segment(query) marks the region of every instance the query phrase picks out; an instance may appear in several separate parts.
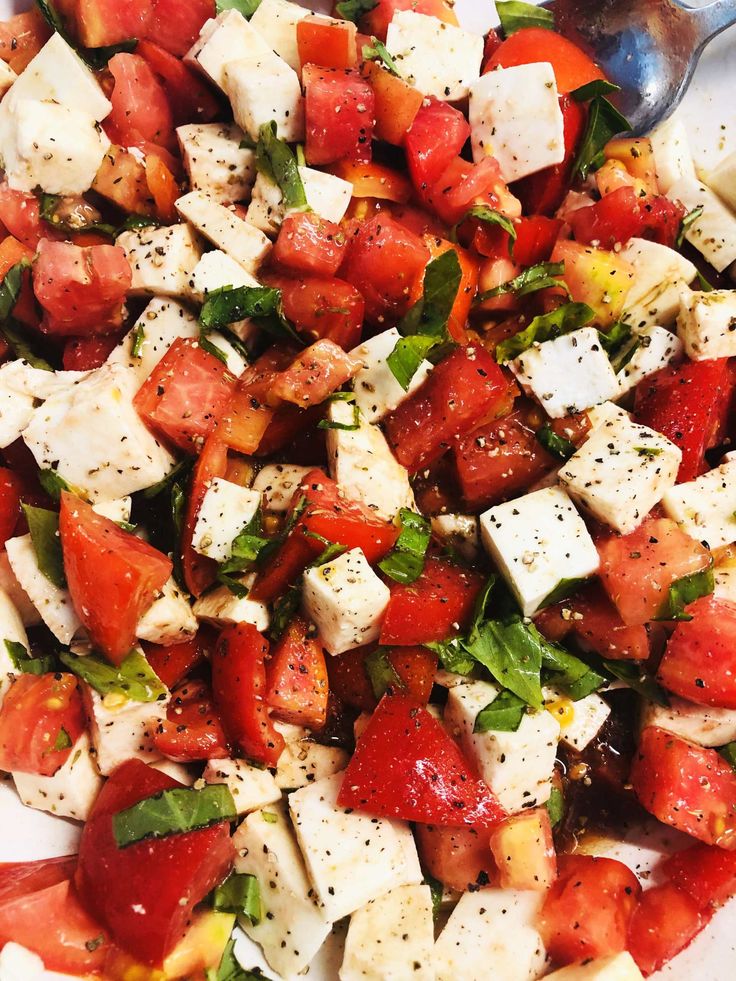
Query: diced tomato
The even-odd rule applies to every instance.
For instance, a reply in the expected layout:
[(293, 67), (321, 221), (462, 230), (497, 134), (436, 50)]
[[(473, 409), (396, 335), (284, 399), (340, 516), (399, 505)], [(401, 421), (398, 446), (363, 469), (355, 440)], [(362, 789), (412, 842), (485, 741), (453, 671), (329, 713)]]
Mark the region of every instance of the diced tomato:
[(421, 238), (388, 216), (380, 214), (358, 226), (351, 236), (345, 261), (340, 275), (358, 289), (365, 301), (365, 317), (371, 323), (380, 325), (387, 319), (399, 318), (406, 312), (410, 303), (410, 291), (417, 278), (428, 262), (429, 253)]
[(708, 844), (716, 844), (728, 850), (736, 850), (736, 774), (730, 765), (714, 750), (698, 746), (656, 727), (648, 727), (642, 731), (631, 774), (631, 783), (642, 805), (663, 823), (668, 824)]
[(271, 398), (291, 403), (301, 408), (305, 408), (323, 403), (325, 399), (348, 381), (359, 369), (360, 363), (348, 355), (333, 340), (321, 339), (300, 353), (288, 368), (279, 374), (271, 387)]
[(539, 916), (538, 927), (549, 955), (553, 961), (562, 965), (589, 958), (602, 957), (620, 952), (626, 948), (628, 927), (642, 889), (635, 875), (623, 864), (615, 860), (584, 855), (565, 855), (558, 858), (559, 876), (550, 889)]
[(315, 559), (321, 549), (320, 543), (304, 535), (302, 526), (298, 524), (263, 571), (259, 575), (251, 592), (253, 598), (268, 603), (283, 593), (288, 587), (294, 583), (311, 561)]
[(629, 926), (628, 949), (644, 976), (652, 974), (684, 949), (702, 929), (704, 922), (696, 903), (685, 893), (669, 882), (642, 892)]
[[(146, 964), (159, 964), (180, 940), (190, 920), (193, 907), (224, 879), (232, 864), (233, 850), (227, 821), (203, 829), (143, 840), (119, 849), (113, 834), (113, 816), (139, 802), (164, 790), (180, 786), (174, 779), (136, 759), (131, 759), (117, 767), (108, 778), (82, 831), (76, 880), (80, 897), (86, 908), (93, 911), (120, 946)], [(144, 930), (141, 916), (140, 909), (146, 910)]]
[(169, 759), (184, 763), (200, 760), (228, 758), (229, 754), (227, 740), (221, 723), (213, 704), (212, 695), (206, 682), (191, 680), (183, 682), (172, 690), (166, 721), (158, 723), (153, 734), (153, 741), (157, 750)]
[(162, 85), (145, 59), (137, 55), (128, 53), (117, 53), (109, 60), (108, 69), (114, 78), (114, 87), (110, 97), (113, 109), (105, 122), (105, 128), (112, 141), (126, 147), (137, 146), (142, 148), (147, 142), (171, 149), (176, 145), (171, 108)]
[(538, 807), (509, 817), (491, 832), (490, 846), (499, 874), (500, 888), (544, 891), (551, 886), (557, 875), (557, 864), (549, 813), (546, 807)]
[[(23, 272), (21, 290), (12, 311), (13, 318), (31, 327), (37, 327), (39, 320), (38, 309), (34, 298), (30, 268)], [(4, 279), (7, 272), (21, 261), (32, 262), (35, 253), (12, 235), (8, 235), (0, 243), (0, 280)]]
[(376, 6), (363, 16), (360, 23), (366, 32), (376, 36), (381, 40), (385, 40), (388, 27), (396, 12), (404, 10), (409, 10), (436, 18), (446, 23), (457, 25), (457, 19), (452, 7), (452, 3), (447, 0), (378, 0)]
[[(223, 410), (217, 431), (210, 438), (216, 437), (225, 447), (244, 454), (254, 454), (259, 447), (267, 430), (275, 415), (275, 410), (262, 402), (263, 395), (260, 390), (256, 393), (253, 389), (258, 386), (257, 378), (254, 382), (253, 375), (258, 375), (258, 360), (243, 372), (233, 394)], [(263, 358), (268, 358), (270, 352), (267, 351)]]
[[(501, 177), (499, 163), (492, 157), (486, 157), (477, 163), (471, 163), (457, 156), (436, 181), (425, 190), (420, 190), (421, 199), (448, 225), (453, 225), (462, 220), (470, 209), (477, 205), (486, 205), (492, 209), (507, 212), (506, 204), (511, 198)], [(516, 201), (516, 207), (510, 216), (515, 217), (520, 213), (520, 207)], [(503, 202), (500, 199), (499, 191), (507, 196)]]
[(146, 181), (153, 200), (156, 215), (163, 223), (173, 223), (177, 221), (178, 215), (175, 207), (175, 203), (181, 192), (172, 172), (160, 156), (155, 153), (149, 153), (146, 157)]
[(697, 845), (676, 853), (667, 858), (663, 866), (663, 871), (676, 886), (692, 898), (701, 912), (708, 913), (713, 909), (723, 905), (736, 894), (736, 852), (729, 852), (714, 846)]
[(329, 690), (324, 650), (318, 638), (310, 635), (309, 624), (302, 618), (297, 616), (292, 621), (273, 650), (267, 666), (267, 692), (266, 700), (274, 715), (285, 722), (314, 729), (323, 728), (327, 718), (327, 706)]
[(85, 729), (85, 718), (77, 680), (73, 674), (20, 675), (8, 690), (0, 708), (0, 769), (10, 772), (16, 771), (52, 776), (68, 759), (73, 745)]
[(474, 890), (497, 882), (497, 871), (491, 853), (489, 842), (490, 833), (488, 829), (483, 830), (470, 827), (443, 827), (426, 824), (417, 824), (415, 828), (416, 841), (423, 868), (446, 887), (460, 891)]
[(64, 371), (88, 371), (100, 367), (106, 360), (120, 341), (120, 334), (106, 334), (104, 335), (93, 335), (86, 337), (70, 337), (65, 342), (62, 359)]
[(342, 261), (347, 241), (344, 233), (340, 226), (321, 218), (313, 213), (300, 213), (286, 216), (283, 222), (273, 252), (273, 257), (280, 265), (297, 272), (325, 276), (334, 276)]
[(512, 247), (513, 258), (517, 264), (525, 268), (548, 260), (552, 252), (562, 226), (561, 220), (545, 217), (541, 215), (536, 215), (529, 217), (523, 217), (515, 223), (516, 239)]
[(393, 168), (373, 161), (363, 163), (344, 160), (330, 166), (329, 171), (353, 185), (352, 198), (370, 198), (382, 201), (389, 201), (405, 205), (414, 194), (411, 183), (404, 174)]
[(578, 242), (599, 246), (605, 249), (613, 249), (616, 244), (626, 245), (629, 239), (642, 231), (642, 224), (637, 195), (632, 187), (621, 187), (589, 206), (578, 209), (570, 215), (568, 221)]
[(218, 358), (203, 349), (196, 340), (189, 338), (177, 338), (135, 396), (134, 404), (141, 418), (154, 430), (173, 444), (190, 453), (195, 452), (214, 429), (236, 387), (236, 380)]
[(405, 137), (404, 143), (408, 168), (415, 186), (419, 190), (426, 190), (437, 182), (460, 152), (470, 135), (470, 127), (463, 113), (444, 102), (431, 97), (422, 105)]
[(350, 807), (375, 815), (449, 827), (491, 828), (503, 819), (505, 812), (488, 787), (472, 773), (458, 748), (439, 722), (407, 695), (385, 695), (372, 717), (349, 764), (338, 797), (338, 805)]
[(328, 339), (348, 351), (359, 343), (362, 330), (365, 304), (363, 298), (356, 288), (343, 280), (327, 277), (305, 276), (293, 279), (279, 276), (268, 275), (268, 282), (282, 290), (282, 301), (285, 315), (305, 337), (313, 339)]
[(118, 664), (127, 656), (135, 642), (137, 624), (173, 572), (170, 559), (139, 538), (123, 530), (113, 521), (95, 512), (90, 505), (68, 492), (62, 492), (59, 531), (64, 558), (64, 567), (74, 608), (95, 646), (112, 662)]
[(564, 95), (592, 81), (606, 78), (603, 72), (578, 46), (561, 35), (549, 30), (532, 27), (517, 31), (499, 46), (484, 69), (485, 72), (522, 65), (543, 62), (551, 63), (555, 76), (559, 93)]
[(44, 240), (39, 244), (38, 253), (33, 270), (33, 284), (36, 297), (46, 313), (42, 326), (45, 332), (56, 335), (103, 334), (112, 333), (122, 325), (123, 302), (132, 282), (132, 271), (122, 248), (111, 245), (96, 245), (84, 249), (72, 244)]
[(374, 91), (375, 107), (375, 137), (396, 146), (402, 145), (405, 135), (413, 123), (423, 103), (424, 98), (421, 92), (383, 68), (377, 62), (367, 62), (364, 69)]
[(349, 21), (332, 22), (314, 18), (306, 18), (299, 21), (296, 28), (296, 34), (300, 65), (312, 64), (323, 68), (338, 69), (352, 69), (357, 66), (356, 29), (355, 25)]
[(0, 23), (0, 58), (7, 63), (16, 74), (21, 74), (50, 37), (52, 32), (38, 8), (33, 7), (26, 12), (20, 13)]
[(736, 603), (710, 596), (701, 598), (687, 608), (693, 620), (678, 624), (668, 643), (659, 668), (658, 679), (672, 692), (699, 704), (731, 709), (736, 709)]
[(58, 239), (61, 235), (40, 217), (39, 199), (33, 194), (11, 189), (4, 179), (0, 184), (0, 221), (11, 234), (29, 249), (35, 251), (41, 238)]
[(193, 122), (209, 122), (216, 118), (220, 111), (219, 101), (203, 80), (178, 58), (159, 45), (147, 40), (140, 40), (136, 48), (136, 54), (143, 58), (162, 82), (173, 116), (175, 126)]
[(77, 863), (76, 854), (54, 858), (22, 862), (0, 863), (0, 906), (10, 900), (30, 894), (68, 880), (73, 876)]
[(154, 9), (152, 17), (147, 26), (146, 37), (174, 55), (181, 57), (192, 47), (206, 21), (217, 16), (214, 0), (189, 0), (185, 4), (178, 0), (154, 0)]
[(0, 467), (0, 549), (4, 548), (7, 540), (13, 536), (22, 512), (20, 506), (23, 483), (12, 471), (5, 467)]
[(227, 467), (227, 446), (219, 437), (217, 430), (206, 442), (196, 464), (191, 480), (181, 541), (181, 552), (183, 572), (187, 588), (192, 595), (198, 596), (215, 581), (217, 565), (213, 560), (199, 554), (191, 546), (198, 513), (205, 495), (213, 479), (217, 477), (224, 477)]
[(437, 655), (422, 646), (397, 646), (387, 651), (387, 659), (394, 671), (401, 685), (401, 691), (411, 697), (415, 702), (426, 705), (430, 698), (437, 666)]
[(569, 240), (559, 239), (551, 255), (551, 263), (564, 263), (563, 278), (574, 301), (585, 303), (591, 307), (595, 316), (595, 322), (604, 330), (618, 320), (622, 314), (634, 272), (633, 266), (615, 251), (600, 249)]
[(194, 638), (168, 646), (146, 643), (142, 645), (146, 657), (151, 667), (164, 684), (170, 689), (185, 677), (194, 669), (204, 662), (209, 655), (214, 644), (214, 638), (209, 628), (204, 624)]
[(645, 379), (637, 386), (635, 400), (635, 421), (664, 435), (682, 449), (683, 455), (678, 474), (678, 482), (688, 482), (709, 469), (705, 459), (705, 451), (719, 442), (725, 429), (734, 387), (734, 373), (727, 359), (693, 362), (688, 360), (678, 366), (666, 368)]
[[(330, 690), (342, 703), (366, 711), (374, 711), (378, 701), (365, 666), (365, 657), (375, 650), (375, 645), (348, 651), (338, 657), (331, 657), (327, 661)], [(426, 705), (429, 700), (436, 672), (437, 658), (430, 650), (420, 646), (397, 646), (386, 651), (386, 658), (398, 680), (397, 693), (408, 695), (417, 703)]]
[(309, 165), (327, 164), (343, 159), (365, 161), (371, 160), (372, 148), (371, 144), (375, 122), (375, 106), (373, 90), (356, 70), (324, 69), (314, 65), (304, 65), (302, 76), (305, 93), (306, 135), (305, 154)]
[(285, 746), (283, 737), (274, 727), (269, 714), (266, 700), (268, 693), (265, 662), (269, 651), (269, 644), (252, 624), (241, 623), (225, 629), (220, 636), (212, 660), (212, 682), (214, 701), (229, 742), (236, 754), (269, 766), (275, 766)]
[(456, 438), (462, 438), (485, 421), (508, 412), (508, 397), (509, 385), (501, 369), (484, 348), (473, 346), (456, 350), (436, 366), (426, 382), (408, 399), (386, 417), (385, 424), (388, 440), (399, 462), (413, 473), (423, 469), (436, 460), (448, 450)]
[(110, 46), (134, 38), (141, 38), (145, 36), (146, 28), (152, 12), (153, 0), (128, 0), (124, 5), (114, 0), (62, 0), (56, 6), (68, 28), (83, 46), (92, 48)]
[[(154, 203), (147, 183), (145, 166), (134, 154), (120, 146), (111, 146), (105, 155), (95, 178), (92, 189), (115, 204), (126, 212), (149, 215), (153, 213)], [(2, 218), (2, 200), (0, 196), (0, 218)]]
[(675, 248), (682, 221), (686, 214), (686, 208), (678, 201), (672, 201), (661, 194), (643, 201), (641, 205), (642, 221), (642, 237), (646, 238), (671, 248)]
[(391, 582), (391, 597), (383, 620), (380, 637), (381, 644), (413, 645), (445, 640), (457, 634), (467, 623), (472, 613), (475, 601), (483, 583), (483, 576), (442, 559), (429, 557), (420, 576), (414, 583), (407, 585)]

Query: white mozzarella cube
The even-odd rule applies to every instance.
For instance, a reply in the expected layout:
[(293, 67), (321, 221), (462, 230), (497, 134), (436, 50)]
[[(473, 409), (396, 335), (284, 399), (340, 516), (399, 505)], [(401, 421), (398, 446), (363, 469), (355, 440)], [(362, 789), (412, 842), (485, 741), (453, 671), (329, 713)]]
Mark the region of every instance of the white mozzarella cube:
[(266, 55), (272, 53), (269, 45), (237, 9), (227, 9), (214, 18), (206, 21), (201, 30), (199, 38), (185, 56), (184, 61), (200, 71), (218, 87), (224, 89), (225, 79), (224, 70), (226, 64), (236, 58), (247, 56), (251, 52), (257, 52)]
[[(333, 428), (326, 431), (326, 441), (331, 475), (346, 498), (360, 502), (387, 521), (393, 521), (401, 508), (415, 509), (416, 505), (407, 470), (396, 460), (379, 426), (362, 421), (358, 409), (358, 428), (353, 430)], [(356, 407), (344, 401), (334, 401), (328, 407), (329, 422), (350, 426), (354, 424)]]
[(277, 762), (275, 777), (277, 786), (285, 790), (294, 790), (344, 770), (349, 760), (348, 754), (338, 747), (319, 744), (311, 740), (306, 729), (276, 721), (275, 727), (284, 737), (286, 745)]
[(88, 733), (83, 733), (74, 744), (66, 761), (52, 776), (41, 776), (31, 773), (14, 772), (13, 777), (18, 794), (23, 804), (55, 815), (81, 821), (86, 821), (103, 783), (96, 765)]
[(619, 397), (622, 397), (638, 385), (640, 381), (682, 358), (683, 346), (679, 338), (668, 330), (655, 325), (645, 329), (637, 337), (638, 345), (630, 359), (618, 373)]
[(221, 123), (195, 123), (177, 127), (176, 131), (191, 189), (206, 193), (219, 202), (226, 205), (248, 200), (256, 177), (255, 152), (252, 148), (242, 146), (246, 135), (235, 124)]
[[(736, 555), (727, 554), (717, 560), (714, 567), (714, 596), (736, 602)], [(736, 454), (728, 454), (724, 459), (723, 463), (736, 461)], [(0, 588), (4, 587), (0, 576)], [(734, 550), (728, 550), (729, 554)]]
[(19, 438), (32, 419), (34, 410), (38, 402), (63, 389), (70, 388), (87, 375), (81, 372), (47, 371), (35, 368), (22, 359), (4, 363), (0, 368), (0, 448), (5, 448)]
[(7, 595), (17, 611), (24, 627), (36, 626), (41, 623), (42, 619), (29, 597), (18, 581), (11, 567), (7, 552), (4, 550), (0, 552), (0, 589)]
[(477, 891), (464, 893), (441, 932), (434, 949), (434, 963), (437, 981), (487, 981), (490, 965), (494, 981), (534, 981), (544, 973), (546, 955), (543, 941), (536, 928), (536, 919), (544, 897), (540, 892), (486, 888)]
[(284, 513), (288, 510), (295, 492), (302, 480), (313, 468), (289, 464), (269, 464), (262, 468), (254, 479), (253, 489), (262, 494), (263, 508), (274, 513)]
[(282, 795), (274, 777), (268, 769), (260, 769), (241, 759), (210, 759), (206, 765), (202, 775), (207, 784), (225, 784), (231, 792), (235, 805), (237, 814), (241, 816), (279, 801)]
[(374, 817), (339, 807), (337, 798), (343, 774), (336, 774), (311, 784), (289, 795), (289, 806), (298, 841), (311, 882), (328, 918), (334, 921), (340, 919), (392, 889), (402, 885), (421, 883), (422, 875), (412, 833), (407, 823)]
[(695, 179), (696, 173), (685, 125), (680, 118), (671, 118), (658, 126), (650, 136), (654, 158), (658, 187), (661, 194), (667, 195), (675, 184), (682, 178)]
[(5, 591), (0, 588), (0, 706), (15, 676), (16, 670), (6, 644), (21, 644), (27, 651), (29, 646), (27, 635), (21, 616), (11, 599)]
[(444, 717), (445, 725), (452, 734), (459, 739), (465, 753), (472, 762), (483, 780), (491, 788), (501, 804), (510, 814), (545, 803), (549, 798), (558, 742), (560, 735), (560, 725), (548, 711), (527, 712), (516, 732), (489, 731), (482, 733), (474, 732), (477, 715), (495, 700), (500, 691), (496, 686), (481, 680), (454, 686), (449, 691)]
[(436, 516), (431, 519), (432, 530), (436, 537), (460, 554), (466, 560), (472, 562), (477, 561), (480, 545), (480, 535), (478, 518), (474, 515), (454, 514), (444, 514)]
[(209, 293), (213, 291), (225, 288), (256, 287), (261, 284), (234, 259), (221, 250), (216, 249), (204, 254), (193, 271), (190, 285), (192, 298), (198, 302), (203, 303)]
[(147, 295), (154, 294), (176, 298), (187, 296), (192, 273), (202, 255), (200, 245), (191, 228), (186, 223), (169, 226), (127, 231), (118, 236), (116, 242), (125, 252), (133, 273), (131, 295)]
[(690, 291), (682, 296), (680, 313), (677, 323), (678, 335), (690, 360), (697, 361), (733, 357), (736, 353), (736, 290), (715, 290), (708, 292), (700, 292)]
[(198, 513), (193, 535), (192, 544), (195, 551), (220, 563), (232, 556), (233, 541), (255, 515), (260, 505), (261, 497), (258, 492), (221, 478), (214, 478), (207, 489)]
[(669, 706), (658, 705), (652, 702), (642, 701), (641, 728), (655, 726), (704, 747), (720, 747), (736, 740), (736, 710), (699, 705), (673, 695), (669, 695)]
[(618, 405), (612, 402), (605, 402), (588, 410), (587, 415), (590, 423), (590, 427), (589, 435), (598, 428), (610, 426), (618, 421), (631, 421), (631, 414)]
[(0, 61), (0, 97), (4, 96), (18, 78), (17, 73), (4, 61)]
[(609, 525), (622, 534), (627, 534), (637, 528), (651, 510), (675, 484), (682, 456), (681, 450), (661, 434), (623, 418), (615, 419), (593, 431), (589, 438), (559, 470), (559, 479), (572, 498), (595, 518)]
[(681, 178), (670, 190), (670, 198), (681, 201), (689, 212), (702, 207), (702, 214), (688, 225), (685, 237), (718, 272), (724, 272), (736, 259), (736, 216), (721, 200), (716, 194), (705, 185), (692, 177)]
[(484, 75), (471, 87), (469, 109), (474, 161), (478, 162), (490, 155), (498, 160), (504, 180), (510, 182), (562, 162), (565, 155), (564, 126), (555, 77), (551, 64), (542, 62), (492, 71)]
[(618, 393), (618, 380), (595, 327), (586, 327), (549, 341), (534, 345), (510, 363), (511, 368), (526, 394), (535, 396), (550, 417), (559, 418), (579, 412), (592, 406), (616, 397)]
[(9, 940), (0, 951), (0, 980), (5, 981), (43, 981), (47, 976), (42, 958), (19, 944)]
[(706, 183), (728, 206), (732, 211), (736, 211), (736, 152), (733, 152), (722, 160), (716, 169), (709, 174)]
[(136, 628), (136, 635), (139, 639), (162, 646), (167, 646), (185, 642), (196, 634), (198, 625), (187, 595), (181, 590), (172, 576), (164, 585), (152, 604), (140, 620)]
[(15, 576), (48, 628), (62, 644), (68, 644), (81, 625), (75, 610), (68, 590), (59, 588), (44, 575), (39, 568), (30, 534), (10, 539), (5, 543), (9, 562)]
[(81, 488), (92, 501), (119, 498), (155, 484), (168, 474), (174, 464), (173, 456), (153, 437), (138, 415), (132, 402), (139, 386), (136, 374), (121, 365), (110, 364), (98, 369), (69, 391), (53, 396), (36, 410), (23, 438), (41, 469), (56, 468), (59, 474), (73, 486)]
[(5, 448), (19, 438), (31, 420), (36, 403), (33, 396), (24, 394), (5, 384), (5, 380), (2, 376), (2, 369), (0, 369), (0, 448)]
[(166, 774), (185, 786), (192, 786), (196, 781), (196, 775), (191, 765), (186, 765), (164, 758), (150, 763), (151, 768)]
[[(304, 166), (298, 167), (308, 205), (318, 215), (326, 220), (339, 223), (345, 215), (352, 196), (353, 186), (350, 182), (336, 176)], [(287, 212), (283, 204), (282, 192), (276, 183), (263, 173), (259, 173), (254, 186), (252, 198), (247, 215), (247, 221), (265, 233), (276, 236)]]
[(235, 872), (255, 875), (260, 884), (262, 901), (267, 913), (256, 925), (243, 917), (240, 924), (248, 936), (261, 945), (266, 959), (273, 970), (284, 976), (292, 977), (308, 967), (330, 932), (331, 922), (318, 902), (310, 883), (285, 808), (277, 805), (248, 815), (235, 832), (232, 842), (236, 850)]
[(129, 523), (131, 514), (132, 500), (130, 496), (126, 496), (121, 498), (105, 501), (99, 501), (93, 505), (93, 510), (97, 513), (117, 523)]
[[(312, 11), (288, 0), (262, 0), (249, 23), (267, 43), (269, 47), (295, 71), (299, 72), (301, 68), (297, 40), (297, 26), (300, 21), (308, 17), (312, 18), (316, 16)], [(319, 17), (320, 21), (328, 18)]]
[[(193, 611), (196, 617), (220, 628), (237, 623), (251, 623), (260, 631), (266, 630), (270, 622), (268, 606), (260, 601), (252, 599), (248, 596), (238, 597), (226, 586), (222, 585), (211, 590), (198, 598), (194, 604)], [(243, 586), (250, 588), (255, 578), (253, 573), (239, 579)]]
[(267, 237), (251, 224), (242, 219), (230, 209), (210, 199), (202, 192), (194, 191), (177, 200), (176, 205), (178, 212), (216, 246), (232, 258), (249, 273), (254, 273), (270, 251), (271, 244)]
[(598, 552), (584, 522), (569, 497), (561, 487), (553, 486), (493, 507), (480, 516), (480, 527), (483, 544), (516, 597), (524, 615), (531, 616), (543, 607), (562, 581), (588, 578), (597, 572), (599, 565)]
[(399, 10), (394, 15), (388, 27), (386, 47), (393, 57), (401, 76), (427, 96), (434, 96), (440, 100), (456, 101), (467, 96), (471, 87), (479, 78), (483, 52), (483, 38), (433, 17), (407, 10)]
[(435, 981), (433, 958), (434, 934), (431, 890), (428, 885), (404, 885), (394, 889), (357, 910), (351, 917), (346, 940), (343, 960), (339, 973), (340, 981)]
[(298, 74), (270, 49), (266, 51), (255, 50), (228, 62), (224, 69), (224, 88), (230, 100), (235, 121), (254, 141), (258, 141), (260, 126), (275, 121), (278, 137), (291, 143), (303, 140), (305, 129), (304, 100)]
[(352, 549), (330, 562), (306, 571), (303, 578), (303, 602), (307, 614), (316, 625), (322, 642), (330, 654), (337, 655), (368, 643), (378, 638), (383, 616), (390, 598), (390, 590), (373, 571), (360, 549)]
[(724, 464), (689, 482), (679, 484), (667, 491), (662, 500), (666, 515), (676, 521), (685, 532), (695, 539), (706, 543), (712, 550), (736, 542), (736, 460)]
[(581, 753), (596, 736), (611, 713), (611, 708), (600, 696), (594, 693), (572, 703), (564, 694), (552, 688), (544, 688), (543, 693), (547, 709), (555, 715), (555, 703), (564, 705), (564, 718), (559, 719), (561, 730), (560, 741)]
[(369, 423), (377, 422), (407, 399), (425, 381), (432, 369), (432, 364), (424, 359), (410, 382), (408, 390), (404, 390), (391, 371), (387, 363), (388, 356), (392, 353), (401, 336), (396, 328), (392, 328), (365, 341), (349, 353), (363, 365), (353, 377), (353, 388), (362, 417)]
[[(188, 308), (173, 300), (155, 297), (147, 306), (134, 325), (108, 357), (106, 364), (119, 364), (134, 372), (139, 385), (143, 384), (177, 338), (198, 338), (200, 330), (199, 323)], [(132, 353), (137, 347), (137, 354)]]
[(92, 742), (96, 755), (97, 766), (101, 774), (107, 776), (121, 763), (131, 758), (136, 758), (148, 763), (161, 759), (161, 754), (154, 748), (153, 737), (157, 725), (166, 719), (167, 708), (170, 696), (151, 702), (140, 702), (128, 699), (123, 695), (109, 695), (103, 696), (84, 682), (80, 682), (84, 691)]
[(643, 981), (643, 976), (632, 956), (627, 950), (620, 953), (601, 958), (589, 959), (579, 963), (569, 965), (546, 976), (546, 981)]
[(681, 293), (696, 278), (697, 270), (694, 264), (674, 250), (660, 244), (633, 237), (621, 251), (620, 256), (634, 268), (634, 274), (626, 299), (626, 308), (621, 318), (638, 330), (655, 324), (665, 328), (673, 324), (679, 311)]

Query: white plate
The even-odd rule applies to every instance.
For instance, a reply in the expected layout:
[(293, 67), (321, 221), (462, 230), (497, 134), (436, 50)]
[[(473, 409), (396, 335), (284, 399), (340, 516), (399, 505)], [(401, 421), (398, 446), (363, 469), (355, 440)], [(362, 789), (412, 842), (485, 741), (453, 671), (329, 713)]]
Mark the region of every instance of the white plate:
[[(687, 123), (697, 167), (704, 173), (713, 168), (722, 157), (736, 149), (736, 111), (733, 93), (736, 87), (736, 28), (732, 28), (713, 44), (702, 59), (687, 97), (678, 112)], [(67, 854), (75, 852), (80, 826), (72, 821), (55, 818), (21, 805), (10, 782), (0, 783), (0, 861), (28, 860)], [(735, 899), (729, 906), (720, 911), (689, 948), (653, 977), (652, 981), (730, 981), (736, 978), (736, 903)], [(688, 844), (688, 838), (659, 828), (632, 832), (626, 844), (613, 846), (605, 853), (621, 859), (644, 878), (648, 878), (648, 872), (668, 850)], [(463, 25), (482, 33), (498, 22), (491, 0), (456, 0), (456, 11)], [(308, 972), (309, 981), (337, 981), (340, 939), (338, 935), (328, 944)], [(237, 950), (244, 967), (262, 967), (267, 977), (276, 977), (262, 958), (257, 948), (242, 934)], [(26, 0), (0, 0), (0, 20), (31, 5)], [(305, 0), (305, 5), (323, 10), (330, 3), (319, 0)], [(49, 973), (48, 979), (61, 979), (60, 975)]]

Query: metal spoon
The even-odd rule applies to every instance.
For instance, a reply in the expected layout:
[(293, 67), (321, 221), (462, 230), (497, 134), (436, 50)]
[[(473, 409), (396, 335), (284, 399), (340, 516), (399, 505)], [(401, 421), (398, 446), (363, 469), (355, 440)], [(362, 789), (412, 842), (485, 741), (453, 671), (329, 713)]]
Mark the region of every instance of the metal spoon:
[(703, 8), (684, 7), (673, 0), (556, 0), (544, 4), (554, 11), (557, 30), (578, 44), (596, 60), (610, 80), (622, 88), (612, 99), (631, 123), (632, 131), (638, 134), (647, 133), (673, 112), (685, 94), (699, 59), (707, 43), (736, 21), (736, 0), (716, 0)]

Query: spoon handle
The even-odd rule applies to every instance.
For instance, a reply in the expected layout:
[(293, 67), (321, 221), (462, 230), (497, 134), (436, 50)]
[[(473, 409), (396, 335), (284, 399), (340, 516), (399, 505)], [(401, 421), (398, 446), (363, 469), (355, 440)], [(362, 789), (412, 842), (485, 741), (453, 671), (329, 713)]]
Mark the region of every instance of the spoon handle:
[(713, 0), (715, 1), (704, 7), (689, 9), (698, 26), (701, 39), (701, 45), (703, 45), (728, 27), (736, 23), (736, 0)]

